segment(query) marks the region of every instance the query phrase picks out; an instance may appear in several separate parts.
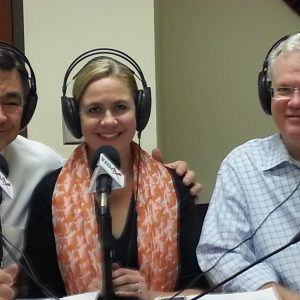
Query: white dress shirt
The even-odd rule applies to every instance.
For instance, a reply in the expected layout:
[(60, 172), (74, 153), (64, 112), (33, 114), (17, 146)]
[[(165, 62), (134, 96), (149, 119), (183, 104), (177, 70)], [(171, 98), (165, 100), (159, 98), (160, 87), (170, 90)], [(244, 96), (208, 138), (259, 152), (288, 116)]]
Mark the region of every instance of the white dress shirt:
[[(4, 149), (3, 154), (8, 163), (9, 169), (9, 173), (8, 180), (12, 183), (14, 196), (11, 200), (4, 192), (1, 207), (1, 213), (2, 231), (4, 236), (19, 249), (22, 250), (23, 244), (23, 238), (28, 212), (29, 202), (32, 192), (39, 181), (48, 173), (62, 166), (64, 161), (62, 157), (49, 147), (41, 143), (27, 139), (19, 135), (15, 140)], [(12, 260), (6, 251), (4, 250), (3, 264), (4, 266), (12, 262)]]

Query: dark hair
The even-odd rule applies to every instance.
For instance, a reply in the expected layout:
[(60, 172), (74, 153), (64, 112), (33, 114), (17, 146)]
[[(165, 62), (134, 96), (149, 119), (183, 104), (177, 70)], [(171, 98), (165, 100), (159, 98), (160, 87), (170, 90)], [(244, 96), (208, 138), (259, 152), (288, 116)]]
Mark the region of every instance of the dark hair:
[(21, 77), (22, 82), (24, 91), (24, 98), (25, 100), (27, 96), (30, 88), (29, 83), (29, 78), (27, 70), (25, 66), (24, 62), (21, 61), (17, 59), (17, 58), (13, 53), (8, 50), (1, 48), (0, 49), (0, 70), (10, 71), (11, 70), (17, 70), (19, 73)]

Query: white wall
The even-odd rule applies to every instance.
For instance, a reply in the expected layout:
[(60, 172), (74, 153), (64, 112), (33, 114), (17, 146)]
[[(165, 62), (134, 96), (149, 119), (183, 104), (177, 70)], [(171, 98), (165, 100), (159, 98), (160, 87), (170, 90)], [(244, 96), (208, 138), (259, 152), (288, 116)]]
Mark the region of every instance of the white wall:
[(148, 84), (152, 89), (152, 109), (151, 120), (142, 136), (142, 147), (149, 151), (156, 145), (156, 112), (155, 89), (155, 63), (154, 40), (154, 15), (153, 0), (25, 0), (24, 5), (24, 28), (25, 52), (29, 59), (36, 74), (39, 99), (37, 108), (34, 116), (28, 127), (28, 137), (42, 142), (49, 145), (63, 155), (67, 157), (75, 146), (63, 146), (62, 139), (62, 122), (60, 102), (62, 81), (66, 70), (72, 60), (83, 52), (93, 48), (108, 47), (122, 50), (134, 58), (139, 64), (144, 74)]

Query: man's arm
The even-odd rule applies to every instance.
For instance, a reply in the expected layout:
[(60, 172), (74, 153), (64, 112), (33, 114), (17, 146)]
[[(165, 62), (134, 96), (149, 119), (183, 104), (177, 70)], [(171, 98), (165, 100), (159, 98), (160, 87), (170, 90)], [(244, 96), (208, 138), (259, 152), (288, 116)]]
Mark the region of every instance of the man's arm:
[[(223, 257), (217, 264), (208, 274), (208, 276), (214, 285), (219, 283), (250, 264), (257, 259), (252, 242), (243, 243), (233, 251), (228, 251), (252, 235), (253, 231), (252, 224), (249, 218), (249, 209), (247, 201), (248, 195), (244, 193), (243, 182), (240, 175), (228, 160), (221, 168), (218, 173), (216, 185), (206, 216), (197, 250), (198, 261), (202, 270), (205, 271), (209, 269), (223, 256)], [(239, 292), (243, 291), (256, 290), (263, 285), (269, 282), (277, 282), (278, 280), (276, 273), (269, 264), (262, 262), (254, 267), (235, 278), (223, 286), (224, 291), (233, 292)]]

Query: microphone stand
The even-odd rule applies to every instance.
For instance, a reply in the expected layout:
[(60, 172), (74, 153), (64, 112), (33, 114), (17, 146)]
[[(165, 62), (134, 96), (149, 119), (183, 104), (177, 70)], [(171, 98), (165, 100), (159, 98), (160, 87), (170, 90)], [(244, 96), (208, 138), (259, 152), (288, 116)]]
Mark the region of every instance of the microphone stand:
[[(103, 258), (102, 273), (102, 293), (98, 296), (98, 300), (102, 299), (105, 300), (109, 300), (114, 299), (113, 287), (112, 280), (112, 262), (111, 255), (112, 233), (111, 216), (108, 201), (108, 195), (111, 191), (110, 187), (105, 191), (97, 189), (96, 206), (96, 214), (98, 226), (99, 238), (100, 244), (102, 251)], [(108, 181), (106, 187), (111, 186), (111, 178), (103, 177), (102, 176), (102, 180)]]
[(96, 201), (96, 216), (98, 225), (99, 239), (102, 251), (103, 258), (102, 271), (102, 291), (96, 300), (112, 300), (123, 299), (132, 300), (136, 300), (139, 298), (129, 297), (120, 297), (115, 295), (113, 290), (112, 275), (112, 259), (111, 255), (112, 235), (112, 229), (111, 216), (109, 204), (108, 199), (108, 195), (111, 191), (111, 178), (103, 176), (101, 179), (104, 184), (105, 188), (96, 188), (97, 192)]

